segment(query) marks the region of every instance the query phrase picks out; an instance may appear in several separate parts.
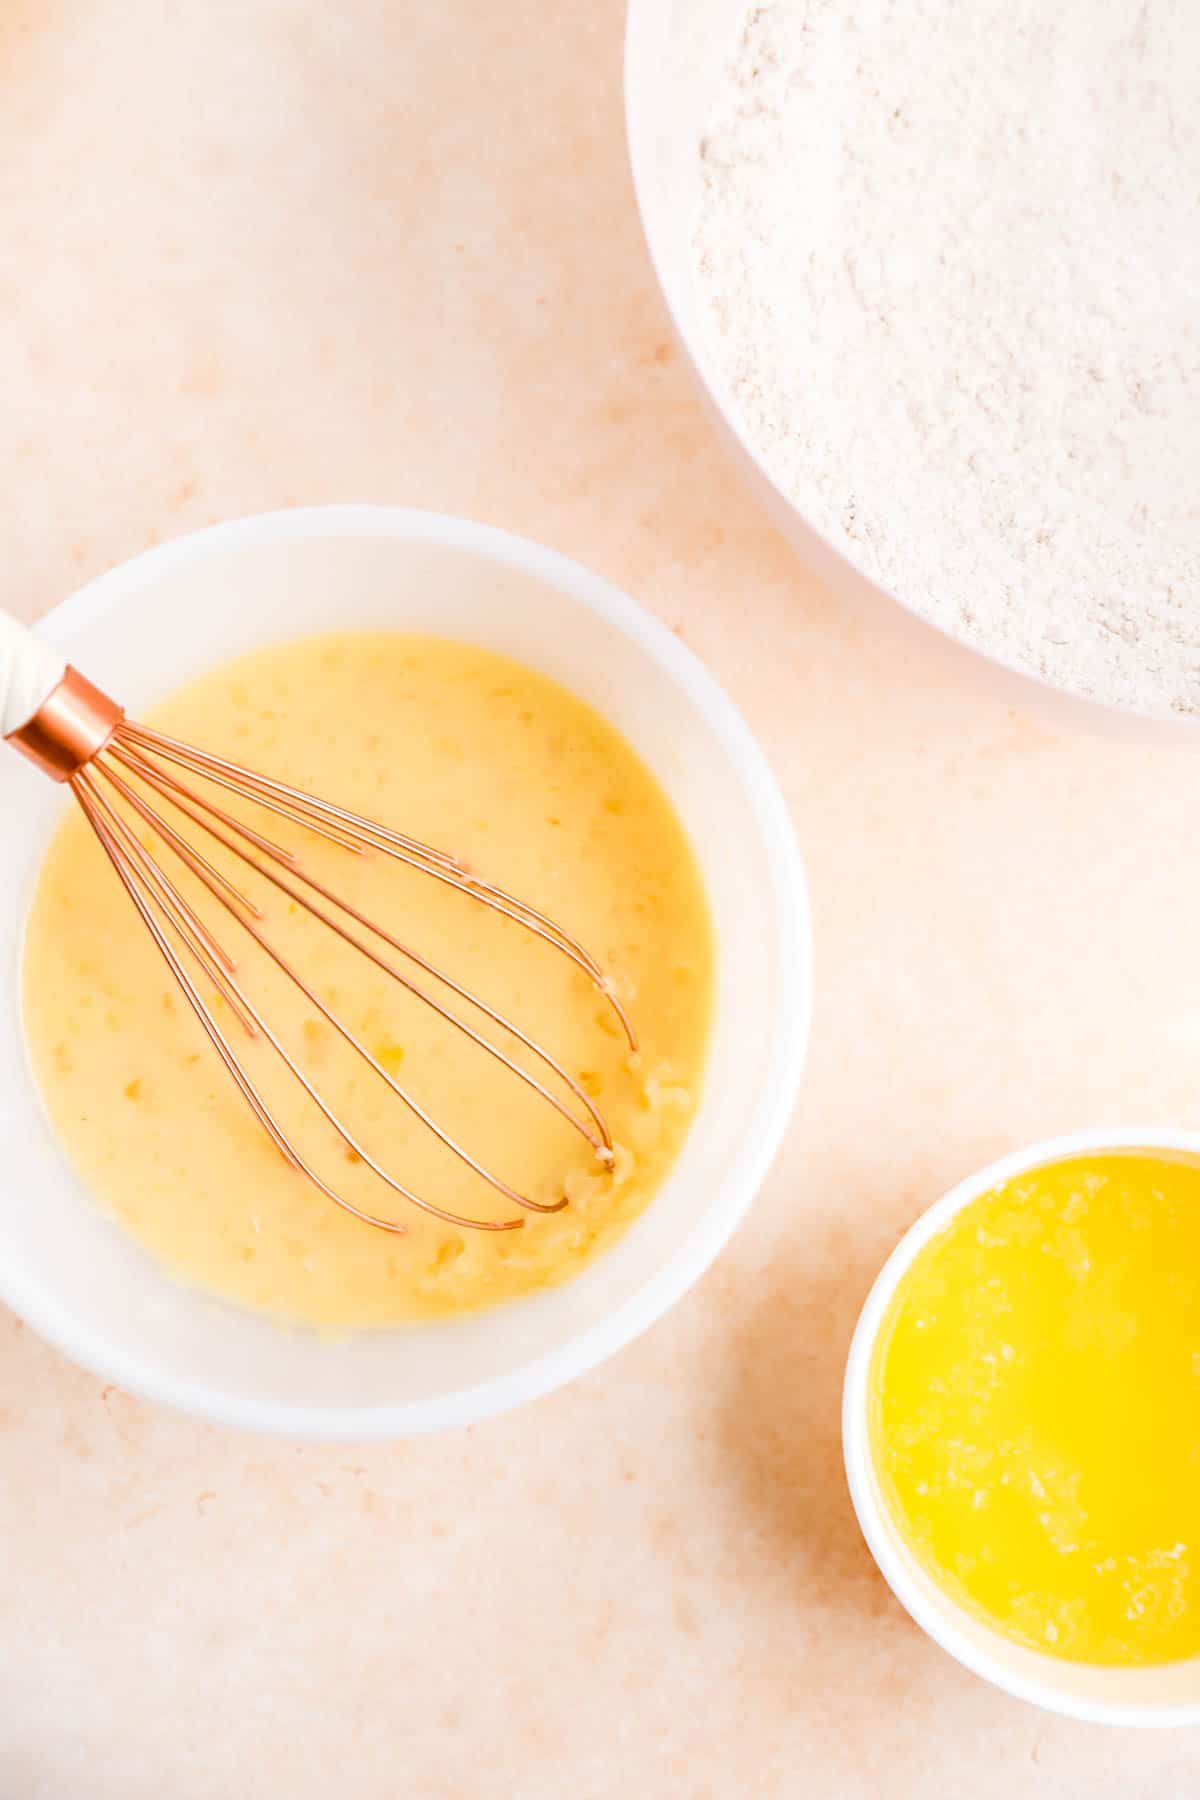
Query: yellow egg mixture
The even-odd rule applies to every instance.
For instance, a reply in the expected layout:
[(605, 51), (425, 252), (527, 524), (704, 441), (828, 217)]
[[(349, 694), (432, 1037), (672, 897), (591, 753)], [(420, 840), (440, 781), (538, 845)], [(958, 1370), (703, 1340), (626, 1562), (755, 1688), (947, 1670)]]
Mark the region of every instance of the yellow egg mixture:
[(1149, 1665), (1200, 1654), (1200, 1170), (1165, 1158), (1130, 1154), (1067, 1161), (1032, 1171), (969, 1204), (917, 1257), (899, 1285), (877, 1344), (873, 1374), (872, 1447), (887, 1501), (905, 1539), (940, 1584), (1009, 1637), (1055, 1656), (1096, 1664)]
[[(376, 853), (360, 857), (207, 790), (302, 858), (305, 868), (520, 1026), (578, 1078), (606, 1118), (616, 1149), (611, 1173), (543, 1099), (218, 846), (205, 849), (263, 910), (265, 932), (397, 1081), (485, 1165), (530, 1199), (570, 1204), (506, 1233), (467, 1230), (431, 1219), (395, 1196), (336, 1134), (261, 1044), (251, 1044), (220, 1000), (216, 1013), (297, 1146), (332, 1188), (366, 1210), (404, 1221), (406, 1236), (391, 1236), (344, 1214), (283, 1160), (238, 1094), (82, 817), (68, 817), (49, 849), (28, 926), (23, 1000), (34, 1069), (53, 1124), (90, 1191), (176, 1276), (283, 1319), (339, 1328), (378, 1325), (478, 1308), (563, 1280), (612, 1243), (648, 1203), (679, 1150), (700, 1090), (710, 1015), (713, 957), (706, 899), (688, 842), (661, 788), (615, 729), (566, 689), (495, 653), (438, 639), (370, 634), (302, 641), (252, 655), (188, 685), (151, 716), (157, 728), (346, 806), (459, 856), (475, 871), (551, 915), (600, 961), (641, 1038), (633, 1055), (608, 1000), (559, 953), (473, 900)], [(371, 1154), (398, 1180), (441, 1207), (478, 1219), (520, 1217), (521, 1211), (449, 1153), (159, 844), (155, 852), (238, 964), (238, 976), (297, 1060)], [(534, 1070), (528, 1054), (501, 1035), (503, 1046)]]

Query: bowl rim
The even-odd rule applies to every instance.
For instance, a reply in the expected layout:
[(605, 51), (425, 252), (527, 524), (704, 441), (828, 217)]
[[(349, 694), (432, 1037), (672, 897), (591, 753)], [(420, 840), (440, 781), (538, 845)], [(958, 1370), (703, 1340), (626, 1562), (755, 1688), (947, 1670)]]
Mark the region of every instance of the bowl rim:
[[(842, 1406), (843, 1460), (852, 1503), (867, 1546), (891, 1590), (916, 1624), (956, 1661), (991, 1684), (1046, 1711), (1092, 1723), (1140, 1727), (1170, 1727), (1200, 1723), (1200, 1698), (1188, 1702), (1099, 1701), (1064, 1692), (1060, 1684), (1063, 1670), (1079, 1665), (1030, 1649), (1024, 1655), (1038, 1663), (1038, 1675), (1022, 1676), (978, 1642), (979, 1622), (933, 1583), (916, 1580), (912, 1562), (885, 1518), (869, 1443), (868, 1405), (871, 1362), (881, 1326), (895, 1289), (919, 1253), (959, 1211), (982, 1193), (1029, 1170), (1088, 1153), (1148, 1150), (1187, 1152), (1200, 1158), (1200, 1132), (1133, 1127), (1087, 1130), (1036, 1142), (998, 1159), (964, 1178), (917, 1216), (890, 1253), (871, 1286), (859, 1316), (846, 1361)], [(988, 1632), (999, 1652), (1013, 1647), (1000, 1633)], [(1128, 1670), (1129, 1677), (1148, 1675), (1150, 1670)]]
[(706, 353), (700, 333), (689, 329), (652, 216), (648, 171), (651, 133), (641, 120), (637, 80), (631, 79), (652, 15), (661, 14), (669, 0), (628, 0), (623, 47), (623, 91), (626, 146), (637, 212), (652, 269), (675, 336), (742, 469), (783, 535), (798, 543), (802, 557), (843, 596), (851, 586), (874, 602), (887, 601), (931, 646), (936, 642), (978, 681), (1003, 684), (1009, 702), (1033, 706), (1060, 723), (1069, 718), (1092, 729), (1141, 741), (1193, 748), (1200, 742), (1200, 720), (1125, 706), (1063, 687), (1003, 656), (989, 652), (925, 614), (860, 569), (785, 493), (745, 430), (735, 405)]
[(625, 634), (692, 701), (737, 777), (762, 839), (779, 917), (793, 922), (782, 938), (775, 1052), (735, 1173), (666, 1262), (616, 1311), (556, 1349), (486, 1382), (429, 1399), (350, 1408), (262, 1402), (170, 1376), (75, 1322), (42, 1285), (23, 1282), (0, 1261), (0, 1297), (44, 1338), (74, 1361), (131, 1393), (213, 1422), (293, 1438), (339, 1441), (410, 1436), (471, 1423), (548, 1393), (589, 1370), (632, 1341), (672, 1307), (704, 1273), (736, 1229), (768, 1171), (791, 1116), (804, 1067), (811, 1025), (813, 951), (807, 883), (792, 822), (774, 774), (745, 720), (705, 665), (669, 628), (614, 584), (570, 558), (526, 537), (451, 514), (378, 504), (333, 504), (274, 510), (215, 524), (152, 548), (103, 573), (57, 604), (36, 628), (66, 653), (78, 631), (177, 565), (252, 545), (313, 537), (382, 537), (435, 544), (522, 571), (595, 613)]

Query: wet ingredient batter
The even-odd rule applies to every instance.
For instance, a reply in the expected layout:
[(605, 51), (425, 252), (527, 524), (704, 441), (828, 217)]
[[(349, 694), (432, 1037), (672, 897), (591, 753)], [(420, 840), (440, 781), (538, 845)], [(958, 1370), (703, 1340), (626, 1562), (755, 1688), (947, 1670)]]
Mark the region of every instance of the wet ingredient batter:
[[(264, 909), (268, 934), (399, 1081), (482, 1161), (534, 1200), (570, 1199), (566, 1210), (501, 1234), (452, 1228), (409, 1208), (356, 1159), (276, 1063), (242, 1037), (226, 1010), (221, 1019), (300, 1150), (339, 1193), (371, 1211), (402, 1219), (408, 1234), (392, 1237), (346, 1216), (282, 1160), (235, 1089), (81, 816), (67, 817), (48, 853), (28, 928), (24, 998), (32, 1063), (53, 1124), (91, 1192), (176, 1276), (287, 1320), (335, 1328), (386, 1324), (488, 1306), (567, 1278), (617, 1238), (648, 1202), (675, 1158), (699, 1094), (709, 1020), (713, 961), (706, 901), (690, 847), (661, 789), (624, 740), (587, 705), (548, 679), (492, 652), (437, 639), (371, 634), (311, 640), (273, 648), (219, 669), (179, 692), (151, 717), (158, 727), (461, 855), (475, 870), (551, 914), (600, 960), (635, 1021), (641, 1049), (632, 1055), (606, 999), (559, 954), (468, 898), (379, 856), (357, 858), (256, 811), (256, 826), (301, 853), (306, 867), (518, 1023), (580, 1079), (606, 1116), (617, 1150), (612, 1173), (538, 1096), (222, 850), (206, 848)], [(239, 975), (303, 1068), (397, 1179), (442, 1206), (478, 1218), (511, 1217), (517, 1209), (448, 1153), (158, 845), (155, 850), (239, 963)]]

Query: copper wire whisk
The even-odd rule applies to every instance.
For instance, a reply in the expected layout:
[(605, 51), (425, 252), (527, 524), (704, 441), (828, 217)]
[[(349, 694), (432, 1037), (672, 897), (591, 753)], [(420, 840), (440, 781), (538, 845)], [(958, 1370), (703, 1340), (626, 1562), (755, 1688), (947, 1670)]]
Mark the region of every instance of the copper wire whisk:
[[(126, 719), (124, 710), (32, 634), (0, 610), (0, 734), (51, 778), (69, 785), (142, 921), (218, 1055), (260, 1124), (286, 1160), (335, 1204), (365, 1223), (400, 1234), (404, 1225), (363, 1210), (329, 1186), (301, 1155), (260, 1092), (196, 979), (200, 974), (221, 997), (244, 1032), (273, 1050), (347, 1148), (398, 1195), (423, 1211), (456, 1226), (503, 1231), (523, 1226), (525, 1212), (556, 1213), (568, 1202), (540, 1203), (517, 1191), (440, 1126), (269, 939), (261, 910), (211, 858), (211, 846), (218, 843), (524, 1083), (583, 1136), (602, 1165), (613, 1166), (613, 1141), (602, 1114), (579, 1081), (516, 1024), (306, 871), (296, 854), (210, 798), (203, 788), (213, 786), (357, 855), (379, 852), (463, 894), (529, 931), (585, 974), (612, 1009), (632, 1051), (638, 1045), (630, 1019), (597, 961), (561, 927), (536, 908), (471, 873), (457, 858), (341, 807)], [(182, 865), (404, 1105), (466, 1166), (521, 1210), (515, 1217), (494, 1221), (462, 1217), (417, 1194), (381, 1165), (313, 1084), (239, 981), (235, 960), (170, 877), (171, 859)], [(537, 1074), (481, 1029), (475, 1017), (529, 1053)], [(130, 820), (149, 828), (168, 856), (147, 849)]]

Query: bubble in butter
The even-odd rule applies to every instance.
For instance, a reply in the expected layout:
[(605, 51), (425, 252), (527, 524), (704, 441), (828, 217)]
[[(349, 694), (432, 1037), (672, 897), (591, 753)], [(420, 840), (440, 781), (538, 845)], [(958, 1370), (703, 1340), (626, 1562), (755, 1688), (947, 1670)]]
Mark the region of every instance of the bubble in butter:
[(1183, 1162), (1139, 1153), (1048, 1164), (977, 1198), (916, 1256), (893, 1298), (876, 1347), (872, 1377), (871, 1444), (885, 1499), (902, 1536), (928, 1571), (954, 1598), (1015, 1641), (1062, 1658), (1093, 1664), (1148, 1666), (1200, 1653), (1200, 1171)]
[[(568, 1209), (501, 1234), (463, 1230), (423, 1215), (390, 1192), (336, 1136), (264, 1047), (247, 1044), (227, 1012), (223, 1021), (301, 1151), (330, 1185), (360, 1207), (402, 1219), (408, 1235), (391, 1236), (347, 1216), (282, 1160), (234, 1087), (81, 817), (69, 817), (48, 852), (29, 923), (24, 974), (25, 1020), (37, 1079), (60, 1139), (92, 1192), (175, 1276), (286, 1320), (337, 1330), (456, 1313), (517, 1297), (568, 1277), (617, 1239), (653, 1196), (684, 1139), (701, 1085), (713, 982), (707, 902), (687, 839), (662, 790), (620, 734), (577, 697), (528, 668), (486, 650), (426, 637), (346, 634), (266, 650), (200, 678), (155, 711), (161, 728), (460, 854), (477, 871), (548, 912), (599, 957), (638, 1026), (642, 1047), (632, 1056), (607, 1001), (564, 956), (472, 900), (379, 854), (359, 858), (258, 811), (257, 827), (299, 851), (308, 870), (518, 1024), (574, 1073), (606, 1116), (617, 1148), (613, 1174), (600, 1167), (587, 1143), (538, 1096), (286, 898), (209, 845), (209, 852), (264, 909), (266, 932), (393, 1077), (481, 1161), (535, 1201), (569, 1198)], [(239, 964), (239, 975), (302, 1068), (391, 1174), (438, 1205), (473, 1217), (510, 1218), (520, 1210), (455, 1159), (209, 899), (197, 903)], [(192, 898), (200, 893), (173, 862), (171, 872)]]

